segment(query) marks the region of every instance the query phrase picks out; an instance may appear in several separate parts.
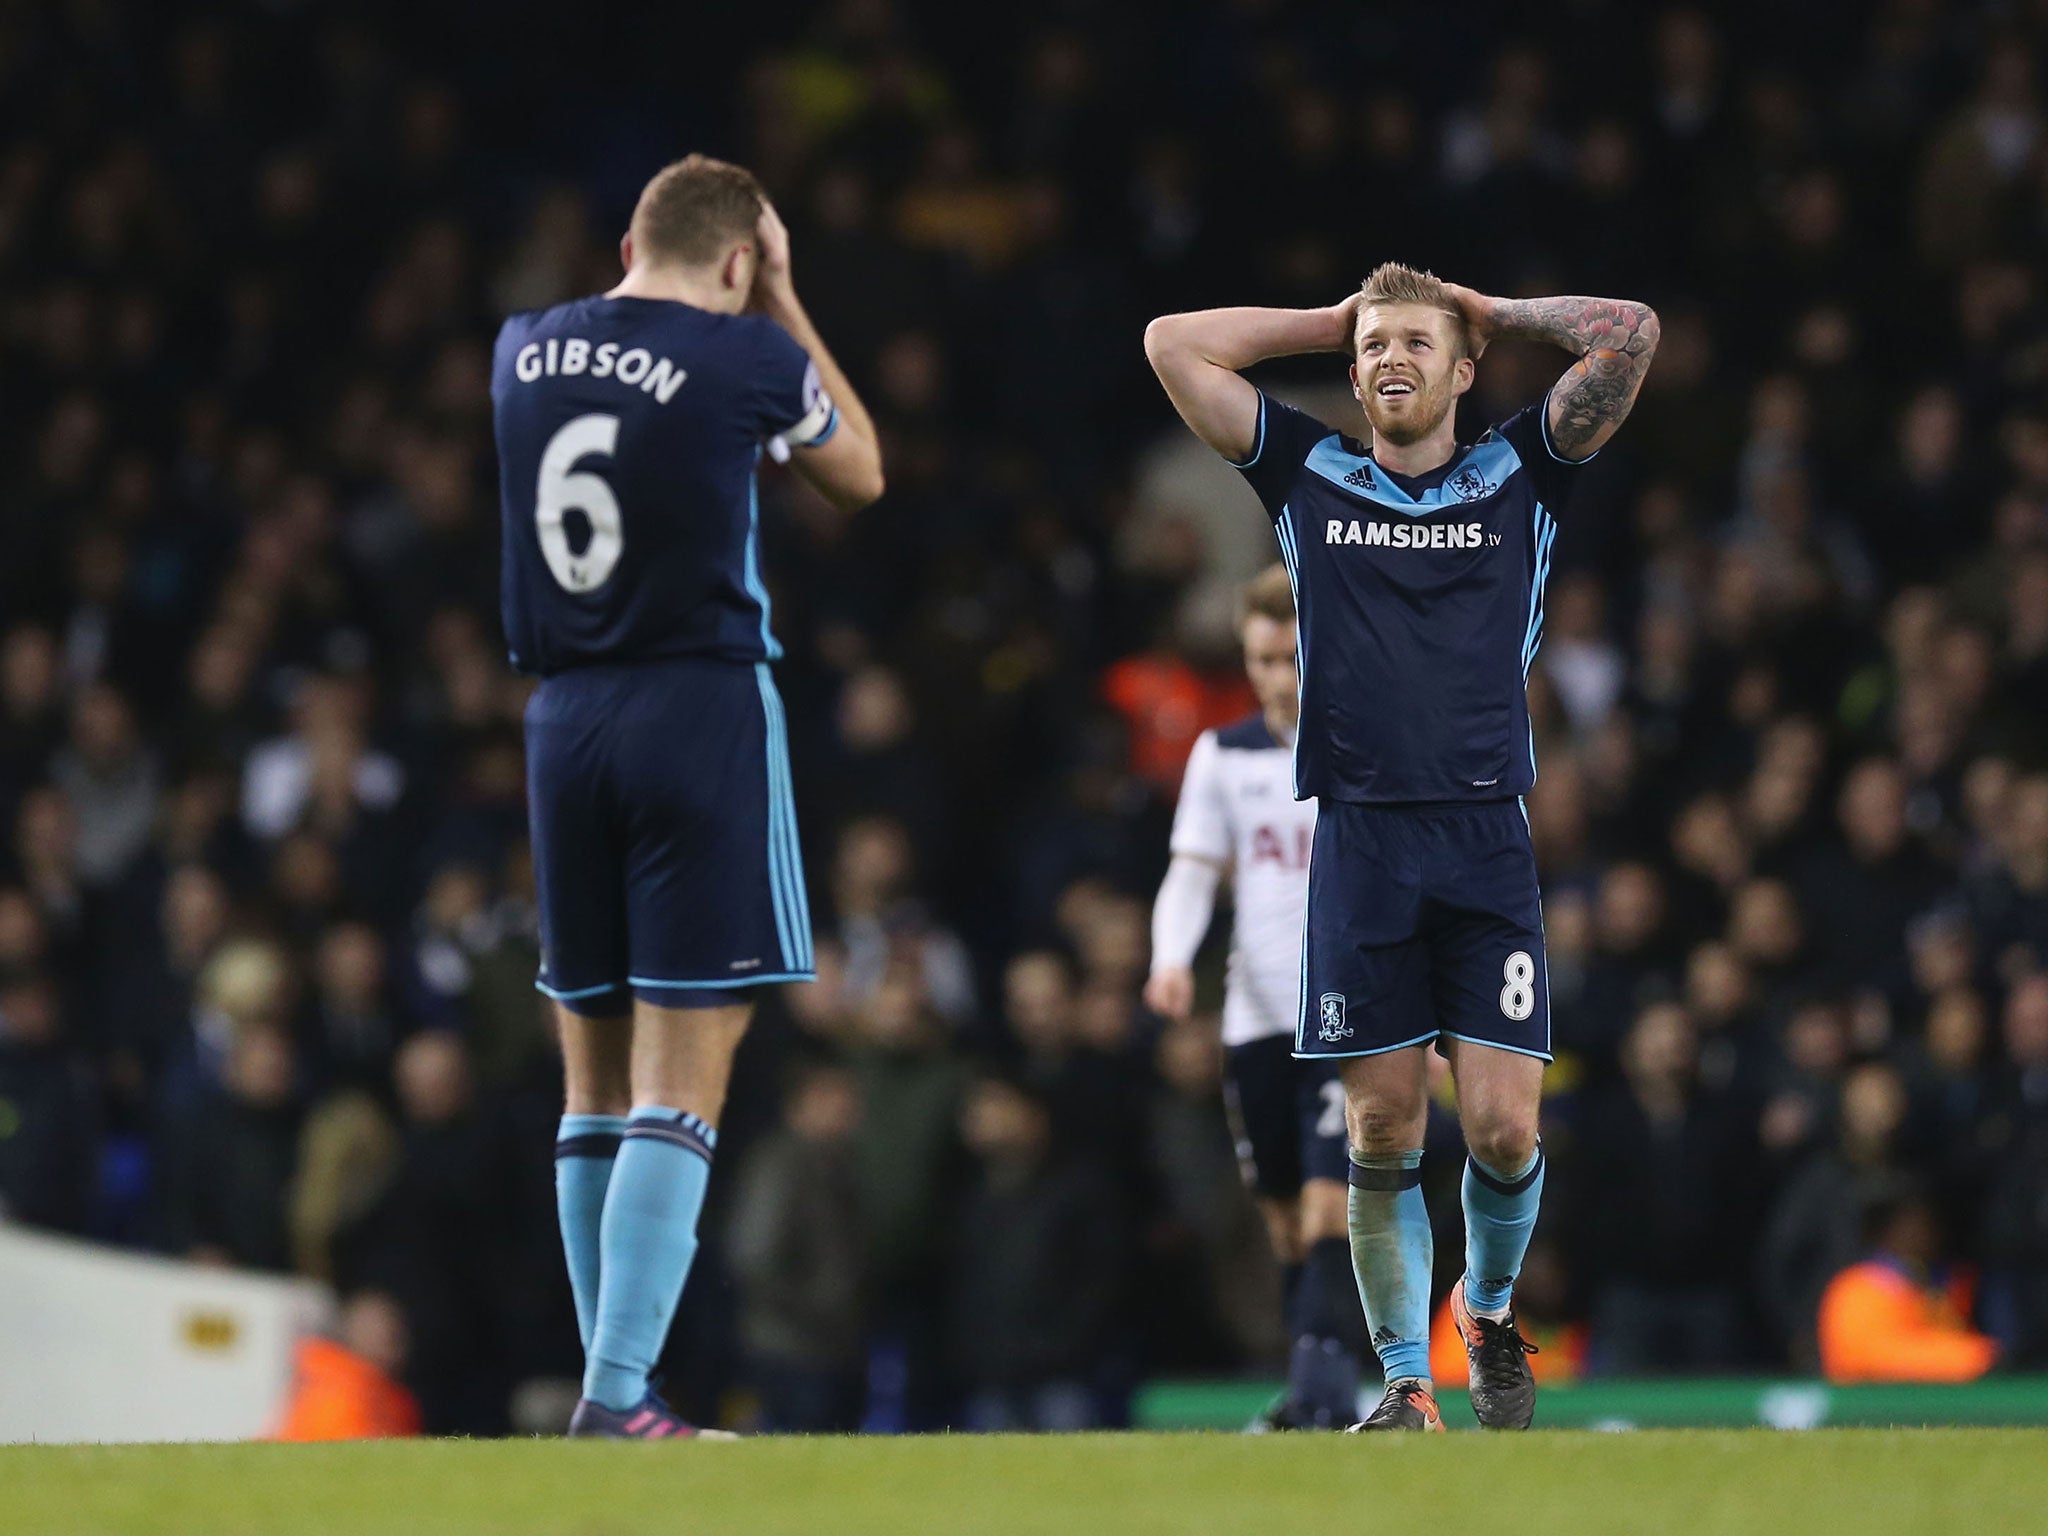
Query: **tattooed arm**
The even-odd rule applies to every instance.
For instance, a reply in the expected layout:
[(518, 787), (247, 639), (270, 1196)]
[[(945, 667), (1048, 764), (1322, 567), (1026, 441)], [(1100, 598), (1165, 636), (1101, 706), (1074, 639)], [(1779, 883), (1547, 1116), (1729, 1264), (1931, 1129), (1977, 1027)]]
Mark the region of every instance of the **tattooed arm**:
[(1659, 320), (1650, 306), (1632, 301), (1587, 297), (1553, 297), (1517, 300), (1485, 296), (1468, 289), (1446, 284), (1465, 312), (1476, 357), (1493, 338), (1506, 337), (1552, 342), (1578, 355), (1580, 360), (1561, 376), (1548, 396), (1548, 425), (1552, 444), (1562, 457), (1574, 461), (1589, 458), (1610, 439), (1631, 409), (1652, 360), (1660, 334)]

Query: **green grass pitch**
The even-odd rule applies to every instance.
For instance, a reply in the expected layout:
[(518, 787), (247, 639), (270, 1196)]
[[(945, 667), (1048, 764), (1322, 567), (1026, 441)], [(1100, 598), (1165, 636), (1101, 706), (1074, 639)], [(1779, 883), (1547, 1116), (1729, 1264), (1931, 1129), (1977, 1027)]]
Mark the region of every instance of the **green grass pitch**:
[(369, 1531), (407, 1536), (627, 1536), (631, 1533), (846, 1536), (940, 1532), (1187, 1536), (1191, 1533), (1500, 1533), (1504, 1536), (1805, 1536), (2048, 1533), (2048, 1430), (1916, 1430), (1537, 1432), (1525, 1436), (1248, 1437), (1213, 1434), (756, 1440), (736, 1444), (632, 1445), (555, 1441), (421, 1442), (316, 1446), (0, 1447), (0, 1528), (25, 1536), (185, 1532), (240, 1536)]

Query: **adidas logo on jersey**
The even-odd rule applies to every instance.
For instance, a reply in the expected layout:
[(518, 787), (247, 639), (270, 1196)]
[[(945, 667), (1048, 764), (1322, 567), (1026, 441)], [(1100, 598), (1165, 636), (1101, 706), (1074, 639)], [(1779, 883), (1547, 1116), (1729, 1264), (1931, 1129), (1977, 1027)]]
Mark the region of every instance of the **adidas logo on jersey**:
[(1343, 477), (1344, 483), (1362, 490), (1377, 490), (1376, 482), (1368, 465), (1362, 464)]

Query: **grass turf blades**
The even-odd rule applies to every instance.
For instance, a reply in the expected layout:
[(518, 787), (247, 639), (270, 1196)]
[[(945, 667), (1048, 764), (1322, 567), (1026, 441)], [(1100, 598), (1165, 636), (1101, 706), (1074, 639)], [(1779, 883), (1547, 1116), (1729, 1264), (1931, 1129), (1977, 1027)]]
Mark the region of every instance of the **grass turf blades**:
[(1518, 1536), (1641, 1536), (1645, 1532), (1886, 1536), (1964, 1530), (1975, 1536), (2048, 1530), (2048, 1430), (1912, 1430), (1555, 1432), (1513, 1436), (1390, 1437), (1178, 1435), (761, 1439), (733, 1445), (630, 1445), (549, 1441), (417, 1442), (307, 1446), (0, 1447), (0, 1508), (9, 1531), (283, 1536), (332, 1532), (598, 1536), (656, 1530), (724, 1530), (748, 1536), (901, 1536), (907, 1532), (1170, 1534), (1364, 1528), (1515, 1531)]

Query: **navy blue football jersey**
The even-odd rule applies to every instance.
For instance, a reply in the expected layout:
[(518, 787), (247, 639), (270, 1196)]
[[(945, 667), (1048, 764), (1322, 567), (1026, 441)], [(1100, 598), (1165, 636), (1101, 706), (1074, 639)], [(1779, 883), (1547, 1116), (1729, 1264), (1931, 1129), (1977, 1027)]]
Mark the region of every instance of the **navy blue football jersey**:
[(806, 352), (765, 316), (718, 314), (673, 301), (598, 295), (507, 319), (496, 342), (492, 386), (501, 482), (503, 622), (514, 667), (543, 676), (584, 665), (707, 655), (749, 663), (779, 657), (760, 568), (756, 467), (765, 440), (820, 444), (837, 429), (838, 417)]
[(1238, 466), (1272, 516), (1297, 600), (1302, 713), (1295, 755), (1295, 794), (1357, 803), (1472, 802), (1526, 793), (1536, 777), (1525, 685), (1543, 628), (1543, 595), (1557, 523), (1582, 467), (1555, 454), (1541, 404), (1520, 411), (1437, 469), (1413, 478), (1387, 470), (1362, 444), (1261, 393), (1258, 436), (1250, 458)]

